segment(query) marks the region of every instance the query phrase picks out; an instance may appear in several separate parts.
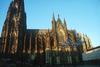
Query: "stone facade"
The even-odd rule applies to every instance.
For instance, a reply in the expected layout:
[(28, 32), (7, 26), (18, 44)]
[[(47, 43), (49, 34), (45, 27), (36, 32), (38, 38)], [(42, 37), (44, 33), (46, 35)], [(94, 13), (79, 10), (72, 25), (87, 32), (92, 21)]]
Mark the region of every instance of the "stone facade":
[(16, 50), (22, 50), (23, 44), (23, 40), (24, 34), (26, 31), (26, 14), (24, 10), (24, 1), (22, 0), (15, 0), (11, 2), (9, 9), (7, 13), (7, 16), (5, 21), (4, 24), (1, 36), (2, 38), (2, 52), (5, 53), (5, 52), (8, 53), (14, 53), (19, 52)]
[(1, 53), (6, 54), (20, 54), (18, 53), (25, 54), (23, 53), (29, 54), (33, 57), (34, 63), (41, 64), (69, 64), (77, 62), (80, 62), (80, 58), (79, 58), (81, 53), (91, 48), (90, 39), (86, 36), (84, 35), (83, 37), (78, 33), (74, 30), (69, 30), (68, 31), (67, 26), (65, 18), (63, 22), (62, 21), (58, 15), (58, 19), (56, 21), (54, 16), (53, 14), (52, 21), (52, 29), (26, 29), (26, 15), (24, 7), (24, 0), (15, 0), (11, 2), (7, 15), (2, 31), (1, 38), (2, 38)]

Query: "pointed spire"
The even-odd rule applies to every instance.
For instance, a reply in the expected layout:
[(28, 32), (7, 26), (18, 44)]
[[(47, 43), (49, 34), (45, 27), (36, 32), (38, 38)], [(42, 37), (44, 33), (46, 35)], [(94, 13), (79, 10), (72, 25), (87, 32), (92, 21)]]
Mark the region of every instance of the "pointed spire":
[(52, 30), (55, 31), (56, 27), (56, 22), (55, 17), (53, 12), (52, 23)]
[(57, 22), (61, 22), (60, 23), (62, 22), (58, 13), (58, 18)]
[(64, 25), (67, 26), (65, 18), (64, 19)]
[(66, 32), (66, 36), (68, 34), (67, 27), (67, 26), (65, 18), (64, 19), (64, 25)]
[(52, 20), (55, 20), (54, 11), (53, 13)]

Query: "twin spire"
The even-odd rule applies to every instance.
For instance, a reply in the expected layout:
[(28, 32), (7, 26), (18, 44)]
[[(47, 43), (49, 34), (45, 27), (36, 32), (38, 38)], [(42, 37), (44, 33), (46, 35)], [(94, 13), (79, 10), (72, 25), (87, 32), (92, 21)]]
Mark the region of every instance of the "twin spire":
[[(58, 22), (62, 22), (58, 13), (58, 19), (57, 20)], [(52, 20), (55, 21), (55, 17), (53, 12)], [(64, 17), (64, 24), (66, 27), (66, 21)]]

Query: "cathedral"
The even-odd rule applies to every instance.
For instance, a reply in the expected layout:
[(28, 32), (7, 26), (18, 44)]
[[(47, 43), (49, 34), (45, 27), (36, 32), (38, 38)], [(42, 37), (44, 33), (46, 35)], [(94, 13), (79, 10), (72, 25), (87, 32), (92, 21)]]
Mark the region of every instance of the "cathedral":
[(77, 63), (81, 61), (81, 54), (86, 51), (90, 49), (91, 47), (91, 42), (88, 36), (87, 35), (76, 32), (76, 30), (69, 30), (67, 27), (66, 21), (65, 18), (62, 22), (58, 14), (58, 18), (56, 21), (54, 14), (53, 14), (51, 22), (52, 26), (52, 29), (27, 29), (26, 20), (26, 15), (24, 5), (24, 0), (13, 0), (10, 4), (10, 6), (7, 13), (6, 19), (4, 23), (1, 35), (1, 39), (0, 52), (3, 54), (27, 54), (31, 55), (31, 59), (35, 62), (33, 63), (42, 64), (71, 64), (75, 62)]

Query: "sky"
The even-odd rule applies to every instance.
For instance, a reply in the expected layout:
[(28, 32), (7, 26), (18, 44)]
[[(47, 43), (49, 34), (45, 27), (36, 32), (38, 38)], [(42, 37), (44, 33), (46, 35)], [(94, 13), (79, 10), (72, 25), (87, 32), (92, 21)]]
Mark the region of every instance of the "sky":
[[(91, 40), (93, 47), (100, 46), (100, 29), (99, 31), (100, 27), (100, 0), (24, 0), (25, 6), (25, 10), (27, 17), (27, 28), (30, 29), (51, 29), (52, 25), (51, 27), (51, 22), (53, 14), (54, 13), (56, 20), (58, 17), (58, 13), (60, 17), (63, 22), (64, 18), (66, 19), (68, 29), (74, 29), (78, 32), (85, 34), (87, 34)], [(3, 25), (6, 18), (7, 13), (8, 9), (9, 6), (12, 0), (2, 0), (0, 3), (0, 33), (1, 35)]]

